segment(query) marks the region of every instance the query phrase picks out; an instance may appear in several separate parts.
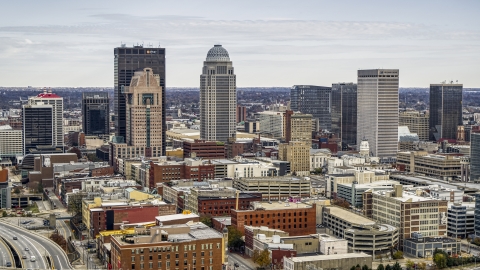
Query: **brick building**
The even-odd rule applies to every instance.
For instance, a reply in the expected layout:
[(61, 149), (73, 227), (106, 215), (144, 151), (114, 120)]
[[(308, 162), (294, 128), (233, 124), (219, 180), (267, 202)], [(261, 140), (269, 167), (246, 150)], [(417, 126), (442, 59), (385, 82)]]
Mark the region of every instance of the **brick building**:
[(231, 219), (232, 225), (243, 233), (245, 232), (245, 225), (254, 226), (265, 226), (272, 229), (279, 229), (289, 233), (290, 236), (294, 236), (312, 234), (316, 234), (316, 204), (309, 205), (300, 202), (296, 203), (262, 202), (264, 203), (253, 203), (253, 210), (231, 210)]
[[(183, 156), (185, 158), (196, 157), (200, 157), (206, 159), (219, 159), (226, 158), (225, 144), (219, 142), (200, 140), (195, 140), (194, 142), (190, 142), (186, 141), (183, 142), (183, 147), (184, 151)], [(196, 153), (193, 155), (192, 157), (192, 153)]]
[(188, 179), (189, 180), (202, 181), (215, 178), (215, 167), (213, 164), (209, 164), (201, 160), (187, 159), (183, 162), (173, 162), (155, 163), (151, 162), (149, 170), (149, 184), (150, 188), (155, 188), (159, 182), (160, 183), (168, 182), (172, 180)]
[(176, 269), (217, 270), (222, 268), (225, 259), (224, 256), (225, 244), (222, 234), (208, 227), (202, 223), (197, 222), (182, 225), (160, 226), (148, 229), (142, 228), (134, 229), (139, 231), (132, 235), (127, 236), (117, 235), (111, 237), (111, 263), (109, 269), (119, 270), (120, 269)]
[[(198, 212), (200, 215), (219, 216), (231, 216), (231, 210), (236, 209), (236, 197), (232, 196), (230, 197), (198, 197)], [(258, 202), (262, 201), (262, 193), (239, 193), (238, 200), (238, 209), (243, 210), (248, 209), (252, 202)]]

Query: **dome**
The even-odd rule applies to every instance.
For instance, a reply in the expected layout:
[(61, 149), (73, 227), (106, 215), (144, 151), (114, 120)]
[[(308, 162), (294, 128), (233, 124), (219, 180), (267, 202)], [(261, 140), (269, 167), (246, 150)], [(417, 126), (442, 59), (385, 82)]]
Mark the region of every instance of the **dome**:
[(229, 55), (227, 50), (222, 47), (222, 45), (213, 45), (215, 46), (208, 51), (206, 61), (230, 61)]

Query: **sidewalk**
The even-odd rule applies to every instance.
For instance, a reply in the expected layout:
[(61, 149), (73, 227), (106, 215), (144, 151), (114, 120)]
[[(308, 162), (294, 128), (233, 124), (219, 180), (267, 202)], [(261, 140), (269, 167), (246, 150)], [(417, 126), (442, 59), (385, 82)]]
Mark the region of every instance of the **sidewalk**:
[(228, 251), (227, 254), (229, 257), (229, 265), (231, 262), (230, 257), (233, 257), (233, 261), (238, 261), (250, 268), (252, 269), (256, 269), (258, 267), (257, 264), (255, 264), (251, 258), (245, 255), (243, 255), (239, 253), (233, 253)]

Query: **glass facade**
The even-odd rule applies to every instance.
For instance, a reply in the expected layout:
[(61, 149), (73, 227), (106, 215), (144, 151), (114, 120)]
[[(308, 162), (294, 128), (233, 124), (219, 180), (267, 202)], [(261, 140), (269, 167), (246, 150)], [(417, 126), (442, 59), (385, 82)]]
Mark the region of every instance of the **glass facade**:
[(357, 85), (352, 83), (340, 83), (336, 84), (332, 84), (331, 120), (331, 131), (337, 135), (341, 140), (342, 146), (341, 144), (342, 150), (348, 150), (348, 145), (356, 145), (357, 135)]
[(462, 124), (462, 99), (463, 85), (459, 84), (430, 84), (430, 107), (429, 130), (429, 134), (430, 140), (435, 141), (442, 139), (456, 139), (457, 131), (457, 127)]
[(471, 143), (470, 148), (470, 181), (476, 182), (480, 182), (480, 133), (471, 133), (470, 142)]
[(108, 93), (102, 92), (85, 92), (82, 96), (82, 115), (83, 119), (82, 123), (83, 127), (83, 132), (87, 135), (94, 135), (109, 134), (110, 129), (109, 114), (110, 109)]
[(314, 118), (319, 119), (320, 129), (325, 130), (331, 130), (331, 124), (332, 118), (331, 114), (332, 92), (332, 88), (330, 87), (309, 85), (296, 85), (291, 88), (290, 99), (291, 97), (291, 110), (295, 111), (299, 111), (305, 114), (311, 114)]
[(140, 70), (144, 68), (152, 68), (153, 74), (159, 74), (160, 78), (160, 85), (162, 88), (162, 144), (162, 155), (165, 155), (166, 144), (165, 139), (166, 124), (165, 117), (165, 89), (166, 85), (165, 70), (165, 48), (143, 48), (143, 46), (135, 46), (133, 47), (119, 47), (114, 49), (114, 96), (114, 109), (116, 117), (115, 122), (116, 135), (125, 138), (127, 130), (126, 125), (126, 103), (125, 96), (121, 93), (122, 87), (126, 87), (130, 85), (130, 82), (136, 70)]
[(23, 108), (23, 135), (24, 149), (25, 153), (28, 153), (29, 149), (34, 149), (38, 146), (53, 146), (53, 110), (51, 106), (47, 106), (25, 105)]

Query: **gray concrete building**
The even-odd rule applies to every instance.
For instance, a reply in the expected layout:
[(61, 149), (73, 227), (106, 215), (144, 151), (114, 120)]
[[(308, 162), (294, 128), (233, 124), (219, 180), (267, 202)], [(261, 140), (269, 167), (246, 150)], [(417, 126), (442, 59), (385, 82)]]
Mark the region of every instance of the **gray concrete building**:
[(323, 269), (339, 269), (343, 270), (352, 269), (350, 268), (357, 265), (357, 264), (362, 266), (365, 265), (370, 269), (372, 268), (372, 256), (364, 253), (349, 253), (347, 254), (319, 255), (296, 257), (284, 257), (284, 262), (283, 269), (288, 270), (300, 270)]
[(398, 146), (398, 126), (399, 120), (398, 105), (399, 69), (374, 69), (372, 70), (358, 70), (357, 103), (357, 142), (360, 142), (364, 138), (368, 140), (370, 147), (370, 151), (376, 156), (382, 159), (395, 159)]
[(474, 234), (475, 208), (474, 204), (470, 203), (454, 203), (449, 205), (447, 212), (447, 235), (456, 238), (460, 238), (464, 239)]
[(235, 137), (236, 131), (236, 108), (237, 102), (236, 81), (236, 77), (233, 66), (228, 53), (221, 45), (214, 45), (207, 54), (206, 60), (204, 64), (200, 78), (200, 138), (205, 140), (227, 142), (229, 138)]

